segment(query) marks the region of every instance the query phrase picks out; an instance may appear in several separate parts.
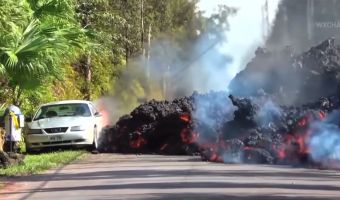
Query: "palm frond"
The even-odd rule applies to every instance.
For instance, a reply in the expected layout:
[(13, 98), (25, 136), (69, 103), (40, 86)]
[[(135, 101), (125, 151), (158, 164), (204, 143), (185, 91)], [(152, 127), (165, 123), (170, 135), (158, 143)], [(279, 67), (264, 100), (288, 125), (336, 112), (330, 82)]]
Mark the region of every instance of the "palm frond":
[[(74, 0), (26, 0), (34, 12), (34, 14), (44, 18), (32, 18), (24, 23), (15, 24), (15, 21), (9, 21), (5, 23), (6, 28), (0, 35), (1, 40), (0, 45), (0, 75), (5, 74), (14, 85), (20, 83), (21, 86), (29, 85), (40, 82), (47, 76), (55, 77), (59, 77), (63, 74), (59, 64), (63, 58), (70, 55), (69, 50), (75, 47), (77, 48), (82, 47), (85, 36), (84, 30), (78, 28), (72, 23), (60, 26), (57, 18), (50, 17), (54, 15), (64, 15), (63, 10), (73, 8), (67, 4)], [(5, 27), (2, 25), (3, 19), (0, 22), (0, 28)]]
[(38, 32), (39, 20), (35, 19), (33, 19), (28, 25), (24, 31), (23, 31), (22, 35), (22, 39), (24, 40), (28, 38), (30, 38), (37, 34)]
[(0, 64), (0, 75), (6, 74), (5, 73), (5, 67), (1, 62)]
[(4, 51), (4, 52), (7, 58), (5, 60), (5, 65), (9, 67), (10, 68), (14, 68), (18, 62), (18, 58), (14, 51), (8, 50)]
[(69, 17), (64, 15), (66, 14), (64, 13), (73, 13), (72, 7), (67, 0), (39, 0), (41, 1), (35, 0), (29, 0), (31, 5), (31, 8), (34, 10), (34, 14), (35, 18), (40, 18), (44, 16), (45, 15), (53, 16), (57, 16), (67, 18)]

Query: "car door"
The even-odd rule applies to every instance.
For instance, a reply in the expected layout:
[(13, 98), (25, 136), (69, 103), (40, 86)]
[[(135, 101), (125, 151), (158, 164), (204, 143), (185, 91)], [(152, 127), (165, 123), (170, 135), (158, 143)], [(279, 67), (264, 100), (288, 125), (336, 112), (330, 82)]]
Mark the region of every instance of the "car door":
[(91, 103), (89, 105), (91, 111), (94, 118), (95, 124), (97, 127), (97, 132), (99, 135), (101, 128), (102, 130), (102, 117), (101, 113), (99, 113), (95, 106)]

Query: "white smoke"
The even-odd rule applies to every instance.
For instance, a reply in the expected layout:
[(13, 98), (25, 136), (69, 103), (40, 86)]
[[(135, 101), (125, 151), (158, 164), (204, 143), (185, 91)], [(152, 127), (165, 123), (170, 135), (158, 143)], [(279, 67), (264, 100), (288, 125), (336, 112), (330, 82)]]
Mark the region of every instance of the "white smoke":
[(282, 114), (282, 109), (270, 99), (269, 99), (264, 102), (264, 103), (258, 105), (262, 105), (261, 106), (256, 117), (256, 120), (259, 125), (264, 126), (270, 125), (270, 122), (276, 121), (277, 119), (281, 118)]
[[(199, 3), (199, 9), (205, 12), (206, 18), (218, 11), (218, 5), (223, 5), (237, 9), (236, 14), (228, 18), (229, 29), (223, 30), (224, 38), (214, 48), (218, 55), (205, 54), (199, 61), (201, 68), (207, 70), (202, 74), (197, 75), (194, 77), (203, 77), (208, 90), (220, 90), (227, 91), (229, 83), (239, 71), (243, 69), (254, 53), (257, 47), (264, 45), (266, 38), (270, 33), (271, 26), (275, 18), (280, 0), (267, 1), (265, 0), (229, 0), (221, 1), (201, 0)], [(205, 124), (205, 127), (215, 127), (216, 120), (216, 116), (209, 115), (211, 112), (211, 107), (216, 107), (221, 109), (227, 107), (231, 113), (234, 108), (231, 104), (229, 99), (226, 96), (225, 98), (195, 99), (196, 110), (193, 114), (195, 119)], [(261, 123), (265, 123), (277, 115), (280, 115), (280, 109), (269, 100), (261, 110), (259, 118)], [(226, 162), (241, 162), (240, 154), (229, 152), (224, 152), (223, 159)], [(222, 56), (230, 58), (227, 60), (221, 60)], [(202, 45), (197, 46), (201, 48), (208, 45)], [(199, 126), (197, 132), (205, 132), (200, 130)], [(219, 67), (217, 71), (216, 66)]]
[[(111, 107), (115, 114), (110, 117), (110, 122), (115, 121), (122, 113), (126, 113), (136, 106), (144, 100), (154, 99), (172, 99), (180, 96), (189, 95), (196, 91), (203, 93), (211, 91), (227, 91), (230, 80), (235, 76), (235, 74), (244, 68), (245, 64), (258, 46), (264, 44), (265, 36), (269, 34), (270, 27), (274, 19), (279, 2), (279, 0), (268, 1), (268, 16), (267, 31), (264, 30), (264, 24), (263, 9), (266, 4), (266, 0), (228, 0), (222, 1), (200, 0), (198, 4), (198, 10), (205, 12), (205, 17), (209, 17), (218, 12), (218, 5), (223, 5), (237, 9), (237, 13), (228, 17), (228, 27), (221, 31), (223, 36), (217, 41), (210, 38), (210, 33), (198, 33), (200, 37), (195, 43), (190, 45), (192, 49), (184, 49), (180, 47), (176, 43), (172, 42), (172, 38), (165, 37), (159, 38), (152, 38), (149, 61), (147, 63), (144, 58), (140, 58), (130, 59), (128, 67), (120, 76), (115, 84), (122, 87), (115, 90), (111, 101), (117, 102), (117, 106)], [(215, 102), (219, 104), (225, 103), (229, 99), (223, 99), (224, 102)], [(152, 88), (155, 84), (158, 88)]]
[(311, 136), (308, 142), (311, 155), (314, 160), (322, 163), (325, 165), (333, 164), (332, 162), (340, 163), (340, 131), (339, 122), (340, 112), (339, 110), (332, 113), (328, 116), (326, 120), (313, 124), (311, 132), (312, 132)]
[[(200, 0), (199, 4), (199, 9), (204, 12), (207, 17), (217, 12), (218, 5), (225, 5), (231, 7), (236, 8), (237, 12), (235, 16), (231, 16), (228, 21), (230, 30), (226, 29), (224, 33), (227, 39), (226, 41), (222, 41), (218, 48), (222, 54), (229, 55), (232, 59), (231, 63), (226, 63), (228, 66), (223, 75), (225, 76), (210, 77), (221, 84), (213, 86), (212, 90), (226, 90), (229, 83), (234, 76), (245, 67), (245, 65), (253, 55), (257, 47), (264, 45), (267, 36), (269, 36), (276, 14), (280, 0), (269, 0), (271, 1), (263, 0)], [(223, 87), (219, 86), (223, 84)]]

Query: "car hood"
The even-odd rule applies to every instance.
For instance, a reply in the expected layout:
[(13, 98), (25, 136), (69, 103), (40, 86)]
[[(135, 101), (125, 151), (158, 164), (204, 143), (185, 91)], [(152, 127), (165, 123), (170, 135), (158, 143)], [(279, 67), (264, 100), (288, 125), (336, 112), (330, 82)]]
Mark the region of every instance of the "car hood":
[(90, 125), (92, 120), (91, 119), (93, 118), (89, 117), (56, 117), (52, 118), (47, 118), (34, 121), (30, 123), (28, 123), (29, 128), (34, 129), (41, 129), (59, 127), (66, 127), (84, 125)]

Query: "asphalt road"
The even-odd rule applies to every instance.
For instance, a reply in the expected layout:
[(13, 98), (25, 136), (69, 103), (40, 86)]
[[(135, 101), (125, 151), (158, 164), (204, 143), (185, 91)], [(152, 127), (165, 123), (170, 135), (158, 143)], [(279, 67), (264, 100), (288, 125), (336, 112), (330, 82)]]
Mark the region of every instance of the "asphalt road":
[(41, 199), (57, 200), (68, 199), (72, 200), (81, 199), (141, 199), (146, 200), (169, 199), (192, 199), (196, 200), (215, 199), (226, 199), (267, 200), (271, 199), (276, 200), (282, 199), (289, 200), (294, 199), (321, 200), (340, 199), (340, 171), (293, 168), (282, 166), (276, 166), (223, 164), (203, 162), (196, 158), (191, 157), (145, 155), (139, 156), (133, 155), (101, 154), (97, 155), (89, 155), (84, 159), (56, 170), (51, 170), (44, 174), (26, 177), (8, 179), (6, 188), (0, 189), (0, 200), (25, 199)]

